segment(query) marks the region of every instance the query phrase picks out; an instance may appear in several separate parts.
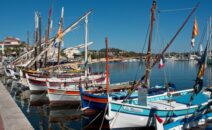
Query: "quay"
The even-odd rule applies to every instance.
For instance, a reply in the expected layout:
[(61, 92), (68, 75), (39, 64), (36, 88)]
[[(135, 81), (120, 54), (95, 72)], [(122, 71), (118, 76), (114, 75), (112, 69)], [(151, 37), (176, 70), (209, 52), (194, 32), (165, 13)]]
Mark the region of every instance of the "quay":
[(4, 85), (0, 81), (0, 130), (34, 130), (34, 129), (31, 124), (30, 124), (28, 120), (20, 109), (12, 98), (8, 91), (6, 89)]

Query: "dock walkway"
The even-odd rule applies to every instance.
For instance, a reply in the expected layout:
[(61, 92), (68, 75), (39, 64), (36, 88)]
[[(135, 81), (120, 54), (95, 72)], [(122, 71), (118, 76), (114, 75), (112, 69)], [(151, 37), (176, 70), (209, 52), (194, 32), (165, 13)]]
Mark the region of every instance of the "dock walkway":
[(34, 130), (34, 129), (31, 124), (30, 124), (28, 120), (20, 109), (12, 98), (11, 96), (2, 83), (1, 81), (0, 84), (0, 129), (9, 130)]

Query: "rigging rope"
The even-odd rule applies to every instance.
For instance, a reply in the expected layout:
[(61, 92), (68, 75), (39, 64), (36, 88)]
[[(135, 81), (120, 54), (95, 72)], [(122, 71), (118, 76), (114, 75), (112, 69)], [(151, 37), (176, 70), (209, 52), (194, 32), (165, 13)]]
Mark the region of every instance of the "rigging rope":
[(142, 55), (144, 51), (145, 47), (147, 43), (147, 40), (149, 32), (150, 25), (149, 23), (147, 30), (144, 42), (143, 46), (140, 57), (140, 61), (138, 66), (134, 80), (135, 82), (138, 75), (139, 68), (141, 67), (142, 61)]
[(108, 106), (108, 102), (105, 108), (103, 117), (99, 130), (103, 129), (102, 128), (102, 127), (104, 120), (107, 110)]
[(194, 8), (182, 8), (178, 9), (170, 9), (162, 10), (158, 10), (158, 13), (163, 13), (172, 12), (183, 11), (192, 10)]

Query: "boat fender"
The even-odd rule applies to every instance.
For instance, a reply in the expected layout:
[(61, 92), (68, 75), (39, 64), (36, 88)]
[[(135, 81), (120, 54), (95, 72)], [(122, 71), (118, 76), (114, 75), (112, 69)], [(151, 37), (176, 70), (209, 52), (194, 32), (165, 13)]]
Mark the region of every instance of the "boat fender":
[(114, 116), (108, 116), (106, 113), (105, 118), (105, 119), (109, 121), (114, 119)]

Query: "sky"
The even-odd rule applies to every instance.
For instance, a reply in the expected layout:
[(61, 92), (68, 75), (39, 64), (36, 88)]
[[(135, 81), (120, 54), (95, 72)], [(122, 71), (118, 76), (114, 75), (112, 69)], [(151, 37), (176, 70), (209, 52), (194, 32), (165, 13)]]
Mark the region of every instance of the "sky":
[[(44, 30), (47, 25), (48, 10), (53, 5), (53, 29), (51, 36), (56, 34), (60, 17), (61, 8), (64, 7), (64, 28), (69, 26), (86, 12), (93, 8), (93, 13), (89, 16), (88, 21), (89, 40), (95, 43), (88, 48), (98, 50), (105, 47), (105, 37), (108, 36), (109, 42), (109, 47), (112, 47), (130, 51), (142, 52), (146, 37), (146, 35), (150, 21), (150, 11), (152, 0), (1, 0), (0, 9), (0, 14), (1, 18), (0, 23), (0, 40), (3, 40), (7, 36), (12, 36), (20, 38), (22, 41), (26, 41), (27, 37), (27, 30), (30, 34), (30, 43), (33, 44), (34, 38), (33, 39), (34, 25), (34, 11), (40, 11), (42, 18), (42, 25), (43, 37), (44, 35)], [(160, 52), (167, 42), (169, 42), (181, 25), (187, 16), (198, 1), (199, 0), (157, 0), (157, 13), (159, 9), (161, 12), (156, 14), (157, 18), (154, 27), (152, 48), (153, 52)], [(190, 42), (191, 40), (191, 36), (194, 19), (196, 17), (199, 27), (200, 34), (195, 38), (198, 43), (206, 23), (210, 16), (212, 16), (212, 0), (200, 0), (200, 6), (188, 22), (176, 39), (168, 51), (183, 52), (191, 50)], [(75, 30), (67, 34), (64, 38), (64, 47), (76, 46), (76, 45), (84, 43), (84, 22), (81, 22)], [(193, 50), (197, 50), (196, 46)], [(177, 11), (176, 9), (182, 9)]]

